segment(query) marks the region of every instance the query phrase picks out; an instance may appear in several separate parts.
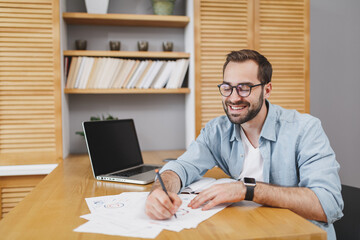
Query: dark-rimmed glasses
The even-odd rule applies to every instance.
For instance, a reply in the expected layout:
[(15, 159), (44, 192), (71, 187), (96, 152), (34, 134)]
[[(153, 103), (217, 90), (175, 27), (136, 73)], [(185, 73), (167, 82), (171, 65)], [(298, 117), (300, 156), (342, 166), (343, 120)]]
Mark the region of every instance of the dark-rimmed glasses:
[(264, 85), (264, 83), (254, 85), (244, 84), (239, 84), (236, 86), (232, 86), (226, 83), (222, 83), (222, 84), (217, 85), (219, 89), (221, 95), (225, 97), (229, 97), (232, 93), (234, 88), (235, 88), (238, 95), (242, 97), (248, 97), (251, 93), (252, 88), (259, 86)]

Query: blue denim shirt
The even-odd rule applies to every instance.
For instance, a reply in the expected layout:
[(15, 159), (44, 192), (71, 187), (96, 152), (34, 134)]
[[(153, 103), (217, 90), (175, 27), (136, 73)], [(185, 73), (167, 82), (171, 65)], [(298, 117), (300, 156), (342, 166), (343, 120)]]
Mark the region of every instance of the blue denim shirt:
[[(340, 167), (335, 158), (335, 154), (323, 129), (320, 120), (308, 114), (301, 114), (294, 110), (287, 110), (279, 106), (270, 104), (267, 100), (268, 113), (259, 138), (259, 148), (264, 161), (263, 174), (264, 182), (284, 186), (306, 187), (312, 190), (317, 196), (327, 217), (328, 223), (310, 221), (327, 231), (328, 239), (336, 239), (335, 233), (332, 223), (342, 217), (343, 202), (341, 194), (341, 185), (338, 173)], [(245, 156), (240, 134), (240, 126), (230, 122), (226, 116), (222, 116), (209, 121), (196, 140), (191, 144), (186, 152), (176, 160), (166, 164), (160, 171), (171, 170), (178, 174), (182, 182), (183, 187), (201, 178), (207, 171), (215, 166), (219, 166), (224, 172), (233, 178), (237, 179), (241, 173)]]

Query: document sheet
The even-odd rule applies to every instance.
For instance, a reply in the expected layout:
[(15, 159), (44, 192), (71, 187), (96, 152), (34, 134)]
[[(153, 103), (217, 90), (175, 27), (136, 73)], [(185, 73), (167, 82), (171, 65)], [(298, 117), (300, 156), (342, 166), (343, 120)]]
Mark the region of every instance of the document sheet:
[(125, 192), (118, 195), (105, 196), (89, 198), (85, 199), (91, 213), (86, 215), (80, 216), (89, 221), (73, 230), (77, 232), (98, 233), (103, 234), (124, 236), (129, 237), (150, 238), (154, 238), (164, 229), (178, 232), (184, 229), (196, 228), (199, 223), (209, 218), (230, 204), (223, 204), (206, 211), (202, 211), (201, 208), (195, 209), (189, 208), (188, 205), (196, 195), (192, 194), (181, 194), (178, 196), (182, 199), (182, 204), (176, 213), (177, 218), (173, 217), (166, 220), (153, 220), (148, 217), (145, 212), (145, 202), (149, 192)]
[(218, 179), (206, 177), (204, 177), (199, 180), (189, 185), (183, 189), (182, 193), (199, 193), (204, 190), (216, 184), (221, 184), (228, 183), (237, 182), (237, 180), (229, 178), (224, 178)]

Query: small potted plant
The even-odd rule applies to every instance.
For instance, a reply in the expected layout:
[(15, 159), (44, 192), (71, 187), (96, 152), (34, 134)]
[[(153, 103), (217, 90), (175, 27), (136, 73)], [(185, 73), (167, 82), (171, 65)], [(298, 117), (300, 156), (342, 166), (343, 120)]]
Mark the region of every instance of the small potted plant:
[[(103, 114), (101, 117), (96, 116), (92, 116), (90, 117), (90, 121), (94, 121), (107, 120), (118, 120), (118, 118), (116, 117), (111, 116), (113, 115), (108, 114), (107, 118), (106, 116), (105, 118)], [(79, 135), (84, 137), (84, 132), (82, 131), (76, 131), (75, 134)]]

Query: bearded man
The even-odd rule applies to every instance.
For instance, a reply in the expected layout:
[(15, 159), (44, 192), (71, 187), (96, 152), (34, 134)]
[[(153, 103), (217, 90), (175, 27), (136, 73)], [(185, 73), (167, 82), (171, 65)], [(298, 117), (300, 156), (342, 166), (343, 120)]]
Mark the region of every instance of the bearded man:
[(268, 101), (272, 90), (272, 66), (266, 58), (256, 51), (245, 49), (229, 53), (223, 68), (223, 82), (218, 85), (226, 115), (218, 117), (208, 122), (196, 140), (191, 144), (186, 152), (175, 161), (168, 162), (160, 171), (169, 195), (163, 191), (158, 181), (155, 182), (146, 202), (145, 210), (148, 216), (154, 219), (167, 219), (173, 215), (181, 204), (181, 200), (177, 195), (183, 188), (195, 181), (199, 180), (207, 171), (215, 166), (219, 167), (232, 178), (239, 180), (232, 183), (220, 184), (215, 185), (203, 191), (190, 202), (189, 207), (197, 208), (203, 205), (203, 211), (225, 202), (235, 202), (247, 200), (268, 206), (286, 208), (313, 222), (327, 231), (328, 239), (336, 239), (335, 233), (332, 223), (342, 217), (343, 202), (341, 194), (341, 185), (338, 173), (339, 165), (335, 158), (335, 154), (323, 129), (320, 120), (308, 114), (301, 114), (294, 110), (287, 110)]

